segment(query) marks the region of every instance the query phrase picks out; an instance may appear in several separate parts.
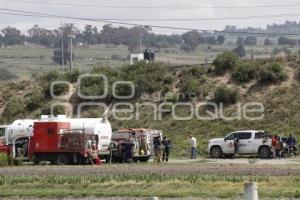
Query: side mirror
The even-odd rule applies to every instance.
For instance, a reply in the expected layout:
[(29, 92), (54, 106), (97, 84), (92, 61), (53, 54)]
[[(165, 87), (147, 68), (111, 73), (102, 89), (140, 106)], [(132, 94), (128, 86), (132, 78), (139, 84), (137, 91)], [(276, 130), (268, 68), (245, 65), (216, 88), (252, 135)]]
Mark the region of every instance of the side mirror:
[(227, 138), (224, 138), (225, 143), (227, 140)]

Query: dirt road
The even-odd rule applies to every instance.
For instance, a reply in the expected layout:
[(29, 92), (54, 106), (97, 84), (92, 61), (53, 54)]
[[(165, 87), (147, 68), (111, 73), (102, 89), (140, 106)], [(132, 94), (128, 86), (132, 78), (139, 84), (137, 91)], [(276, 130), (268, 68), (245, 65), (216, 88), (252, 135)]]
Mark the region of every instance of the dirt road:
[[(120, 174), (126, 173), (127, 174), (147, 174), (152, 173), (173, 175), (174, 174), (199, 174), (208, 175), (212, 174), (217, 175), (268, 175), (277, 176), (300, 175), (300, 160), (289, 160), (285, 159), (279, 160), (257, 160), (253, 161), (246, 159), (240, 159), (232, 160), (226, 159), (228, 160), (177, 160), (167, 163), (156, 164), (152, 162), (148, 163), (126, 164), (104, 164), (100, 166), (93, 166), (89, 165), (83, 166), (55, 166), (51, 165), (41, 166), (17, 166), (1, 168), (0, 175), (11, 175), (9, 176), (18, 175), (97, 175)], [(249, 164), (250, 161), (253, 164)]]

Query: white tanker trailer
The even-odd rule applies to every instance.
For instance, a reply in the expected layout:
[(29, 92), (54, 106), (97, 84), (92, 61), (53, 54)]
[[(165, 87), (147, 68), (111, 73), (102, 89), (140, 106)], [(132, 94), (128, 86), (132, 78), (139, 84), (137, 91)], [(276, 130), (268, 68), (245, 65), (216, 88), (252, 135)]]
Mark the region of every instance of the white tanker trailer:
[(16, 149), (21, 146), (28, 142), (28, 138), (33, 135), (34, 123), (39, 121), (44, 122), (52, 122), (50, 121), (59, 122), (69, 122), (72, 129), (78, 129), (85, 130), (85, 133), (98, 135), (99, 142), (98, 144), (99, 156), (105, 156), (110, 154), (109, 147), (111, 140), (112, 133), (112, 129), (109, 121), (101, 118), (70, 118), (64, 115), (52, 116), (46, 115), (42, 115), (41, 119), (33, 120), (27, 119), (14, 121), (11, 125), (4, 126), (0, 126), (0, 133), (3, 133), (0, 138), (3, 142), (4, 140), (7, 146), (12, 144), (14, 146), (13, 151), (13, 157), (16, 157)]

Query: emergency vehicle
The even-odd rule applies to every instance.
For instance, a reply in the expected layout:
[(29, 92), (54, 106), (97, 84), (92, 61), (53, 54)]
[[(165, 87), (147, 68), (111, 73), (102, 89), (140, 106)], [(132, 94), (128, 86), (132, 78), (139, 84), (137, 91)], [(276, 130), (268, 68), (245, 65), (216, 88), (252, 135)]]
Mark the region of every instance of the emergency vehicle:
[(161, 130), (157, 130), (141, 128), (138, 128), (134, 129), (120, 129), (112, 133), (111, 152), (110, 157), (106, 157), (106, 162), (116, 162), (122, 159), (122, 146), (127, 143), (131, 143), (132, 145), (132, 158), (133, 162), (147, 162), (150, 158), (150, 157), (154, 155), (154, 150), (153, 141), (155, 137), (160, 137), (161, 140), (162, 138), (162, 132)]

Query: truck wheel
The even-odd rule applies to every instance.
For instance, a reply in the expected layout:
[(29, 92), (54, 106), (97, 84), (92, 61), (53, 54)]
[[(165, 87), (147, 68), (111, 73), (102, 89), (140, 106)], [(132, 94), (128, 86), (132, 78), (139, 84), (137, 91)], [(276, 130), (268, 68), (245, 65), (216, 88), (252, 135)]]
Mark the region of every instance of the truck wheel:
[(222, 151), (221, 147), (217, 146), (213, 146), (212, 148), (211, 146), (210, 153), (211, 157), (214, 158), (220, 158), (222, 155)]
[(259, 156), (262, 158), (269, 158), (271, 153), (270, 148), (266, 146), (263, 146), (259, 148)]
[(142, 162), (148, 162), (150, 158), (150, 156), (146, 156), (148, 157), (143, 157), (139, 158), (139, 161)]
[(67, 155), (61, 154), (59, 154), (56, 159), (56, 162), (54, 162), (58, 165), (65, 165), (69, 164), (69, 160)]

